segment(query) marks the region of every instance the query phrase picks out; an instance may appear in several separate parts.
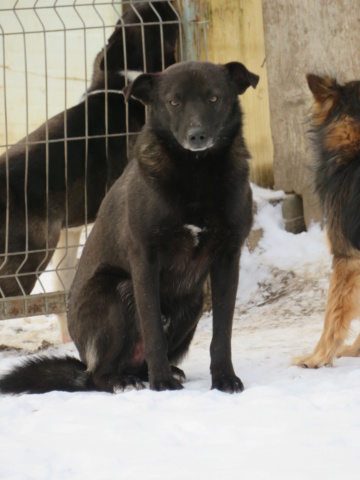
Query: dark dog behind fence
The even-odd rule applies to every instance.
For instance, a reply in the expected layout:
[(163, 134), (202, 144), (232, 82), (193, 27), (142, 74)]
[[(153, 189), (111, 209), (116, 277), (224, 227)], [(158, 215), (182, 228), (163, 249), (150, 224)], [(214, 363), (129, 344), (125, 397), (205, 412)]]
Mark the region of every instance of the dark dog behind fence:
[[(0, 101), (1, 122), (0, 141), (0, 319), (31, 315), (65, 312), (68, 288), (75, 271), (77, 258), (88, 232), (88, 225), (94, 221), (98, 207), (108, 188), (121, 173), (127, 161), (127, 151), (144, 120), (144, 108), (135, 100), (125, 108), (120, 90), (140, 71), (158, 71), (177, 60), (187, 59), (185, 29), (177, 9), (177, 2), (157, 1), (141, 3), (97, 0), (93, 2), (65, 1), (14, 5), (6, 2), (0, 6), (0, 61), (2, 69), (3, 96)], [(197, 35), (205, 34), (203, 23), (199, 22)]]

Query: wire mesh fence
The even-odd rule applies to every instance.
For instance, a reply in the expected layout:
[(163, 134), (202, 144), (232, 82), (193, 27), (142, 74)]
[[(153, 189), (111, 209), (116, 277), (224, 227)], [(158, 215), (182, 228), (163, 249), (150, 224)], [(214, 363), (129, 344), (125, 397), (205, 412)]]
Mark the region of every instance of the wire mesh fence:
[(155, 0), (150, 2), (103, 0), (2, 0), (0, 7), (0, 319), (65, 312), (68, 293), (78, 260), (102, 199), (126, 166), (137, 134), (145, 121), (146, 112), (139, 102), (132, 100), (126, 105), (121, 89), (142, 72), (159, 71), (179, 60), (200, 58), (200, 43), (206, 49), (206, 20), (191, 18), (184, 2)]

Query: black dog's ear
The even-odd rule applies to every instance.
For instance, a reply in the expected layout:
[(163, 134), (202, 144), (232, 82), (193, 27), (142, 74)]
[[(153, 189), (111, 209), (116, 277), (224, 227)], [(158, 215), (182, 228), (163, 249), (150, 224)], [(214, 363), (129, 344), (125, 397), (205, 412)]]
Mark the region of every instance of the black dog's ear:
[(338, 85), (335, 79), (328, 76), (321, 77), (317, 75), (313, 74), (307, 74), (306, 77), (309, 88), (312, 93), (314, 98), (318, 103), (322, 103), (331, 97), (335, 97), (337, 93), (338, 89), (337, 90)]
[(145, 73), (140, 75), (131, 83), (124, 87), (123, 91), (125, 98), (125, 102), (128, 102), (131, 95), (132, 96), (141, 101), (144, 105), (148, 105), (151, 101), (154, 82), (154, 80), (157, 74), (151, 74)]
[(255, 89), (259, 81), (259, 76), (247, 70), (247, 69), (242, 63), (236, 62), (231, 62), (226, 64), (225, 65), (231, 78), (236, 84), (238, 89), (238, 95), (242, 94), (246, 91), (248, 87), (252, 87)]

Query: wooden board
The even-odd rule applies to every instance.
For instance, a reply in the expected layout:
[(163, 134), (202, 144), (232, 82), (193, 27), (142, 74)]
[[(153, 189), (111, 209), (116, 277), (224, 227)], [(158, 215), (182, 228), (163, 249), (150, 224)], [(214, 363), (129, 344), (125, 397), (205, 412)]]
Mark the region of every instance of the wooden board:
[[(245, 136), (253, 160), (252, 165), (252, 180), (261, 186), (273, 186), (273, 151), (270, 127), (270, 119), (265, 58), (265, 49), (262, 19), (262, 0), (200, 0), (189, 2), (194, 6), (194, 20), (204, 19), (208, 20), (206, 32), (206, 45), (207, 51), (202, 56), (215, 63), (224, 63), (232, 61), (242, 62), (249, 70), (261, 76), (256, 90), (249, 88), (240, 99), (244, 110)], [(190, 3), (182, 1), (181, 4)]]

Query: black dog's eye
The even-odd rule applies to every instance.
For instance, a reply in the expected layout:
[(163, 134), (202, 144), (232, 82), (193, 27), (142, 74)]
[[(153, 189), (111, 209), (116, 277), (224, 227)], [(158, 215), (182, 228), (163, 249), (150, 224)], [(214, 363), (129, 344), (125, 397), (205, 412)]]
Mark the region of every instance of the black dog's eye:
[(218, 97), (215, 95), (213, 96), (209, 99), (210, 104), (211, 103), (216, 103), (218, 101)]
[(170, 100), (169, 102), (172, 107), (176, 107), (179, 106), (179, 102), (175, 100)]

